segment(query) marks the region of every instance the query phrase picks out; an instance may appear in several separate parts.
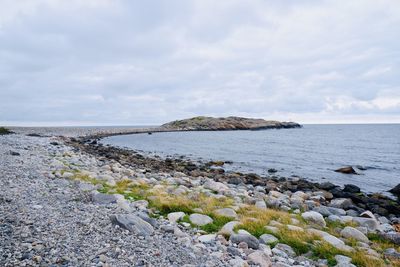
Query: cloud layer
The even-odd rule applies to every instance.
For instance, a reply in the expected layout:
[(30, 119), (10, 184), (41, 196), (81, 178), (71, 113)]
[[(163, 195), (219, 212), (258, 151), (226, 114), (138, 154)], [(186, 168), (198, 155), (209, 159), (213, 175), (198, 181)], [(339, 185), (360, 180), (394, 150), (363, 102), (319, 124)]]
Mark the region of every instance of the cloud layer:
[(400, 2), (396, 0), (313, 1), (268, 1), (260, 0), (244, 1), (178, 0), (118, 1), (114, 0), (80, 1), (35, 0), (27, 1), (0, 0), (0, 124), (80, 125), (93, 124), (131, 125), (136, 124), (157, 124), (174, 119), (200, 115), (226, 116), (235, 115), (306, 122), (400, 122)]

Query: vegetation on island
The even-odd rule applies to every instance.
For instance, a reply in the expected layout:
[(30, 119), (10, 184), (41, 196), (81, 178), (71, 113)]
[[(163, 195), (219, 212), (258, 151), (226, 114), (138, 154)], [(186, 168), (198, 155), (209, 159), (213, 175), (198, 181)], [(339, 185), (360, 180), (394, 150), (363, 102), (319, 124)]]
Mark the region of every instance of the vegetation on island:
[(11, 134), (14, 133), (8, 129), (4, 127), (0, 127), (0, 135), (4, 135)]

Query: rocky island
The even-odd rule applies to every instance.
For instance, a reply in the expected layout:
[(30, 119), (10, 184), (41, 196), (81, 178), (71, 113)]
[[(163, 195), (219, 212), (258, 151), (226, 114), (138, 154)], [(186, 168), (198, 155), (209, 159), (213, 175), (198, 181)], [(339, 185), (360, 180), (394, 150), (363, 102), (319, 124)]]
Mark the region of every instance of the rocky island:
[(235, 116), (217, 118), (211, 117), (198, 116), (189, 119), (179, 120), (173, 121), (162, 125), (161, 129), (171, 130), (194, 131), (210, 131), (233, 130), (259, 130), (270, 129), (293, 128), (299, 128), (302, 126), (300, 124), (293, 122), (282, 122), (270, 120), (246, 118), (240, 117), (233, 117)]

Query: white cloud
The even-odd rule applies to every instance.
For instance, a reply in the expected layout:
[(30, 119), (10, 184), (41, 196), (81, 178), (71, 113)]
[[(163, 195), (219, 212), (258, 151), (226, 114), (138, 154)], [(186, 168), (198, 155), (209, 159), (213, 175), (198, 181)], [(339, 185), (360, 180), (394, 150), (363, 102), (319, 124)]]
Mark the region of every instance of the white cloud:
[(32, 121), (59, 124), (65, 123), (130, 124), (156, 123), (196, 115), (238, 115), (288, 120), (295, 119), (301, 122), (368, 121), (399, 121), (400, 43), (397, 31), (400, 24), (400, 3), (396, 0), (372, 1), (301, 1), (295, 2), (257, 1), (165, 0), (135, 1), (44, 1), (20, 1), (0, 0), (0, 123), (27, 123)]

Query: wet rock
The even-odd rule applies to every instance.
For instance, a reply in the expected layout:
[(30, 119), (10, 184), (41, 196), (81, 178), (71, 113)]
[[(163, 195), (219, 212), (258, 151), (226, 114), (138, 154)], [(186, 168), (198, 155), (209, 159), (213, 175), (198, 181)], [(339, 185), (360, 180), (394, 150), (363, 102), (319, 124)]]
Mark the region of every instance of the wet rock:
[(345, 174), (357, 174), (357, 173), (354, 169), (353, 167), (349, 166), (345, 167), (343, 167), (335, 170), (335, 172), (337, 172)]
[(153, 234), (154, 230), (152, 226), (150, 224), (139, 217), (132, 214), (122, 215), (124, 214), (120, 214), (118, 215), (112, 215), (111, 214), (110, 219), (113, 224), (118, 225), (123, 228), (135, 233), (139, 235), (147, 236)]
[(361, 191), (359, 187), (355, 185), (351, 184), (346, 184), (344, 187), (343, 191), (345, 192), (354, 193), (359, 193)]
[(337, 187), (337, 186), (330, 182), (324, 182), (320, 184), (319, 183), (319, 188), (325, 190), (330, 190), (336, 187)]
[(235, 244), (240, 244), (238, 243), (245, 242), (248, 246), (249, 248), (258, 249), (259, 245), (259, 241), (254, 236), (246, 234), (235, 234), (235, 233), (230, 236), (230, 241)]
[(388, 191), (391, 193), (399, 197), (400, 195), (400, 184), (399, 184), (390, 190)]

